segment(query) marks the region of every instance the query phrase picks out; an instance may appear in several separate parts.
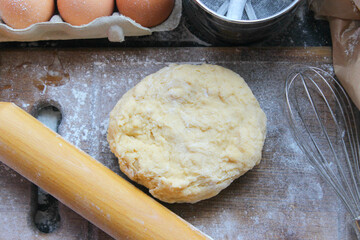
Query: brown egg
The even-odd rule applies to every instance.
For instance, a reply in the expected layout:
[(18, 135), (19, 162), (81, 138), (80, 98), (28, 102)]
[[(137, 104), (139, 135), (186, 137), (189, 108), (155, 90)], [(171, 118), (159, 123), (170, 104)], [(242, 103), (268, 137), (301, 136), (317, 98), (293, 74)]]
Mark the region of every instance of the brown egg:
[(13, 28), (20, 29), (26, 28), (33, 24), (47, 21), (51, 18), (54, 12), (55, 5), (54, 0), (41, 0), (43, 1), (35, 0), (0, 0), (0, 16), (4, 22), (8, 25)]
[(158, 25), (163, 22), (168, 18), (172, 11), (175, 3), (174, 0), (116, 0), (117, 6), (120, 13), (134, 20), (138, 23), (145, 27), (152, 27)]
[(57, 4), (59, 12), (63, 20), (73, 25), (78, 25), (76, 26), (87, 24), (91, 22), (97, 18), (105, 16), (109, 16), (113, 13), (114, 7), (114, 0), (57, 0)]

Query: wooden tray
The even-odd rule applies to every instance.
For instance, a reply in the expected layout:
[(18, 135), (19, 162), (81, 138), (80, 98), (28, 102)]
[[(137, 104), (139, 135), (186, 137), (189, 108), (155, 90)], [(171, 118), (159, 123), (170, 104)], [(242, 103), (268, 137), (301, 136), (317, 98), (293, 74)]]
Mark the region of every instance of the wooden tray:
[[(298, 63), (318, 66), (331, 71), (331, 48), (285, 48), (259, 49), (237, 48), (153, 48), (129, 49), (32, 50), (0, 50), (0, 101), (13, 101), (27, 111), (34, 113), (38, 107), (44, 104), (52, 104), (60, 108), (63, 118), (59, 130), (61, 135), (123, 177), (116, 159), (109, 149), (106, 139), (106, 134), (109, 112), (121, 96), (144, 77), (171, 63), (213, 63), (229, 68), (243, 76), (258, 99), (268, 118), (268, 131), (261, 164), (235, 182), (216, 197), (194, 204), (166, 204), (164, 205), (215, 239), (347, 239), (353, 235), (351, 227), (347, 222), (349, 217), (331, 188), (322, 180), (311, 166), (292, 138), (283, 113), (284, 98), (283, 93), (285, 79), (289, 67)], [(34, 204), (34, 193), (32, 184), (7, 167), (0, 164), (0, 239), (40, 239), (95, 240), (112, 239), (66, 207), (60, 204), (61, 226), (51, 234), (40, 233), (33, 224)]]

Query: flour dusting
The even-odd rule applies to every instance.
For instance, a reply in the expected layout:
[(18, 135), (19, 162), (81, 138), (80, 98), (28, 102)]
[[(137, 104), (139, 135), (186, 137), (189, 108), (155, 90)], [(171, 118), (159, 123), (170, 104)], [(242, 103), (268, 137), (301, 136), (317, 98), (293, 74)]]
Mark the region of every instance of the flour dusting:
[[(44, 100), (59, 106), (63, 119), (58, 132), (66, 139), (117, 173), (121, 175), (117, 160), (110, 151), (106, 138), (109, 114), (120, 97), (147, 75), (155, 72), (170, 63), (190, 63), (212, 62), (228, 68), (240, 74), (246, 80), (267, 116), (267, 135), (261, 163), (248, 173), (236, 180), (216, 197), (194, 204), (183, 204), (165, 205), (208, 235), (216, 239), (242, 239), (346, 239), (341, 236), (348, 236), (345, 220), (347, 216), (340, 202), (331, 189), (320, 177), (297, 145), (288, 127), (284, 113), (284, 84), (286, 73), (291, 65), (299, 62), (288, 63), (276, 58), (269, 60), (268, 56), (256, 62), (250, 50), (235, 49), (233, 54), (225, 55), (218, 50), (200, 51), (194, 48), (154, 51), (150, 49), (105, 51), (100, 53), (81, 51), (75, 56), (61, 51), (57, 53), (62, 66), (69, 75), (64, 81), (64, 85), (54, 86), (48, 85), (45, 91), (37, 89), (31, 81), (22, 85), (16, 79), (37, 79), (46, 75), (46, 70), (54, 60), (53, 54), (31, 55), (12, 53), (4, 56), (9, 60), (8, 66), (0, 69), (2, 86), (11, 85), (11, 88), (0, 92), (2, 100), (13, 101), (28, 111)], [(0, 214), (0, 239), (4, 239), (16, 229), (22, 229), (24, 239), (31, 239), (35, 234), (29, 226), (27, 215), (30, 211), (29, 197), (23, 193), (30, 193), (29, 183), (9, 168), (0, 163)], [(62, 225), (59, 231), (70, 232), (65, 239), (86, 239), (81, 233), (91, 232), (87, 221), (65, 211), (65, 216), (73, 216), (74, 222)], [(305, 59), (298, 60), (302, 63), (315, 64), (331, 72), (332, 68), (328, 59), (319, 59), (318, 63), (310, 63)], [(18, 92), (31, 91), (31, 99)], [(173, 53), (178, 51), (182, 53), (175, 58)], [(309, 49), (309, 56), (315, 52)], [(108, 220), (112, 216), (104, 214)], [(102, 211), (94, 206), (97, 211)]]

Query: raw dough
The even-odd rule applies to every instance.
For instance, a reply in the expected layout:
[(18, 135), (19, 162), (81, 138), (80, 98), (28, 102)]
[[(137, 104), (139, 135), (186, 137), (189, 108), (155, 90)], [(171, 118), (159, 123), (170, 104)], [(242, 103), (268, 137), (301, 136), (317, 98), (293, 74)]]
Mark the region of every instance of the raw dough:
[(151, 194), (160, 200), (171, 203), (178, 202), (188, 202), (192, 203), (215, 196), (235, 179), (242, 175), (260, 162), (266, 131), (266, 117), (259, 104), (244, 80), (237, 74), (232, 71), (219, 66), (218, 65), (171, 65), (147, 77), (122, 97), (110, 114), (110, 120), (108, 132), (108, 140), (112, 151), (119, 158), (120, 168), (129, 178), (149, 188)]

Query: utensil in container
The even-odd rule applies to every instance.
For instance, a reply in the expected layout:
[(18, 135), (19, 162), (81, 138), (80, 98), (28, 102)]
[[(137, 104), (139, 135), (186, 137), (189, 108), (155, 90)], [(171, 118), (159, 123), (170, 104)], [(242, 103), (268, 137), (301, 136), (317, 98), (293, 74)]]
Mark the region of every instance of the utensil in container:
[[(232, 19), (224, 15), (224, 5), (226, 5), (226, 0), (187, 0), (183, 2), (185, 12), (190, 22), (203, 40), (214, 43), (221, 42), (240, 44), (248, 43), (260, 40), (280, 32), (292, 21), (294, 15), (302, 0), (248, 0), (245, 6), (246, 14), (239, 14), (244, 15), (243, 19)], [(258, 19), (251, 20), (255, 15)], [(231, 7), (231, 3), (226, 6)]]

